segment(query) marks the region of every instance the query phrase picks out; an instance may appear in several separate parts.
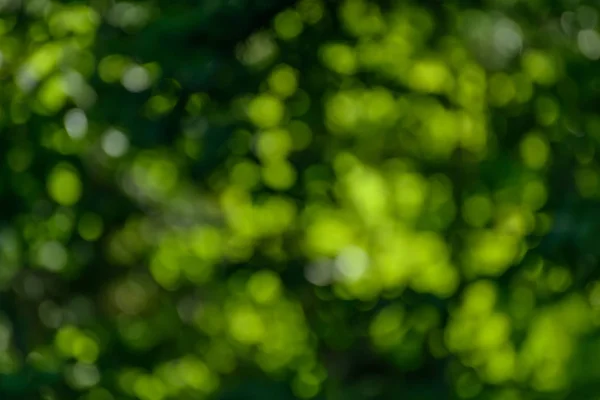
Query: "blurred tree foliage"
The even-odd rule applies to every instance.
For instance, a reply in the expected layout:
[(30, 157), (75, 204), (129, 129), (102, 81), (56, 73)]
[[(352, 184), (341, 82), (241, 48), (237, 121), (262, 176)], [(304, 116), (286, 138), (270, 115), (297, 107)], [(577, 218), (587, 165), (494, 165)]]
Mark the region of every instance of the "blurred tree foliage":
[(600, 167), (594, 155), (600, 145), (599, 2), (576, 0), (399, 1), (349, 0), (303, 0), (107, 1), (0, 0), (0, 350), (0, 398), (57, 400), (282, 399), (593, 399), (600, 393), (600, 278), (596, 268), (600, 251)]

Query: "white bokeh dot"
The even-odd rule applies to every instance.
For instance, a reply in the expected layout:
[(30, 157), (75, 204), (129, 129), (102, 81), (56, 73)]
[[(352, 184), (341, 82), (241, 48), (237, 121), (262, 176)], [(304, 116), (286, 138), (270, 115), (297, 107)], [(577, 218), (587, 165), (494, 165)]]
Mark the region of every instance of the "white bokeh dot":
[(64, 117), (64, 122), (65, 128), (70, 137), (77, 139), (84, 137), (86, 135), (88, 127), (88, 121), (86, 116), (84, 112), (80, 109), (72, 109), (67, 112)]
[(104, 133), (101, 140), (101, 144), (102, 148), (107, 155), (115, 158), (123, 156), (128, 151), (129, 145), (129, 140), (125, 134), (117, 129), (111, 128)]
[(590, 29), (586, 29), (580, 31), (577, 37), (578, 46), (582, 54), (589, 59), (594, 60), (600, 59), (600, 34), (594, 30)]
[(149, 73), (143, 66), (136, 65), (127, 69), (124, 73), (122, 77), (122, 83), (125, 88), (129, 91), (134, 93), (141, 92), (149, 88), (151, 83), (151, 79)]

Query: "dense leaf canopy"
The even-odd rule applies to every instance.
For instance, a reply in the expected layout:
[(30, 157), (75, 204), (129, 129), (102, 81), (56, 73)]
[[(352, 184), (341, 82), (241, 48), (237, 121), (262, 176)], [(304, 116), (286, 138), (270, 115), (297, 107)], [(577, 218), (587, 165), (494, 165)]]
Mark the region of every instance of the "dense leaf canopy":
[(186, 0), (108, 1), (0, 0), (0, 398), (57, 400), (284, 399), (566, 399), (585, 400), (600, 397), (600, 246), (600, 167), (594, 156), (600, 145), (600, 39), (597, 1), (567, 0), (408, 1), (342, 0)]

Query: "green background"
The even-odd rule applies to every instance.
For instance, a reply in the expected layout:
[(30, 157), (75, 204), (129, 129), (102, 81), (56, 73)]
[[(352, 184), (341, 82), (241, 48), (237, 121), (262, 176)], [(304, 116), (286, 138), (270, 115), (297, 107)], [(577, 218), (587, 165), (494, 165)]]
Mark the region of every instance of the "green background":
[(597, 266), (600, 253), (600, 167), (594, 155), (600, 144), (600, 39), (597, 1), (561, 0), (416, 1), (316, 0), (94, 1), (0, 0), (0, 398), (57, 400), (280, 399), (600, 399), (600, 286)]

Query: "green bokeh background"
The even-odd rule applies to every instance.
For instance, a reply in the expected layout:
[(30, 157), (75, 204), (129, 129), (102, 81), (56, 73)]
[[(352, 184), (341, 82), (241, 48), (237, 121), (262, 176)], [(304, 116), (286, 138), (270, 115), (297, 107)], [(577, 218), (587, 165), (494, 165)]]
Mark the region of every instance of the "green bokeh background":
[(502, 400), (557, 399), (593, 400), (600, 398), (600, 246), (600, 167), (594, 155), (600, 145), (600, 42), (598, 1), (560, 0), (415, 1), (319, 0), (90, 1), (0, 0), (0, 399), (86, 400), (287, 399), (479, 399)]

